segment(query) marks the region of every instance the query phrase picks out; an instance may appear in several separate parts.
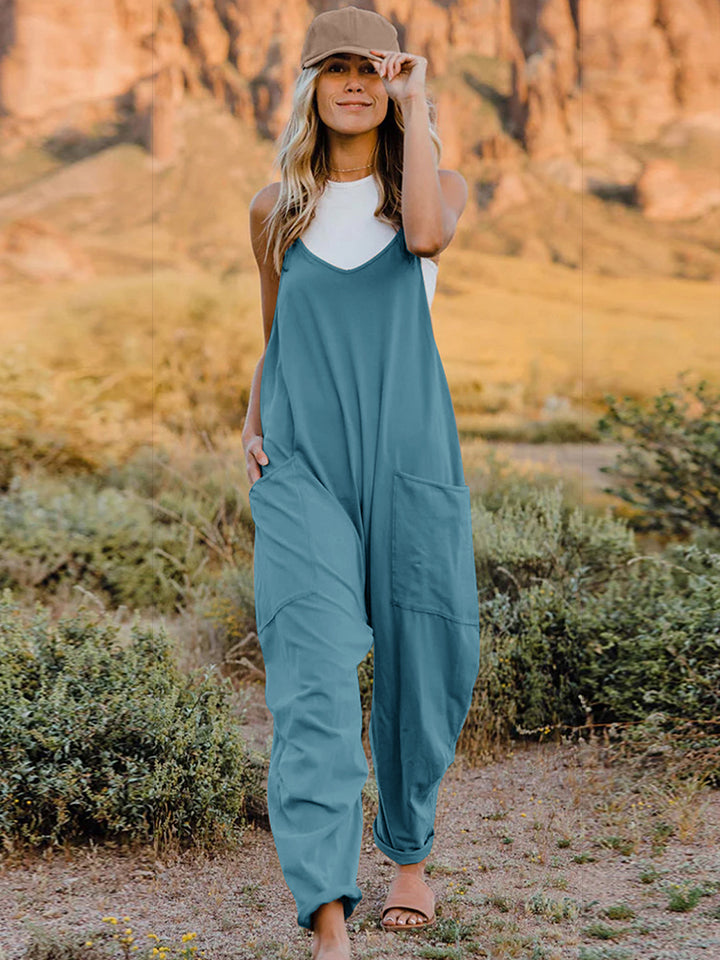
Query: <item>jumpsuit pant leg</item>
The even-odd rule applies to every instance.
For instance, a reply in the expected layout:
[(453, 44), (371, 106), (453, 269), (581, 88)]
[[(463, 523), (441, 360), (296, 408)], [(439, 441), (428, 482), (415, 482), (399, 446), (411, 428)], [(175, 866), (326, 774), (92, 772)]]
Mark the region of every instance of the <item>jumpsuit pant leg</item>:
[(311, 930), (311, 915), (321, 904), (341, 899), (346, 920), (363, 897), (357, 881), (363, 829), (362, 788), (370, 772), (362, 743), (362, 717), (358, 667), (372, 646), (373, 634), (365, 610), (365, 562), (361, 539), (342, 504), (320, 483), (295, 454), (252, 484), (250, 500), (255, 524), (255, 574), (256, 618), (266, 671), (266, 702), (275, 720), (267, 790), (270, 823), (283, 874), (296, 902), (298, 925)]
[[(369, 735), (378, 790), (378, 813), (373, 825), (374, 842), (394, 862), (401, 864), (416, 863), (426, 859), (433, 846), (437, 796), (440, 784), (454, 758), (456, 742), (466, 717), (479, 664), (479, 644), (475, 629), (470, 625), (460, 625), (429, 614), (401, 611), (392, 618), (397, 625), (391, 636), (384, 634), (375, 626), (374, 677)], [(458, 650), (458, 632), (463, 638)], [(456, 659), (447, 655), (452, 648)]]
[(395, 469), (376, 503), (371, 536), (370, 573), (374, 638), (374, 678), (369, 733), (380, 806), (373, 827), (374, 843), (391, 859), (399, 864), (418, 863), (427, 857), (433, 845), (437, 795), (441, 781), (454, 759), (456, 745), (471, 703), (480, 660), (479, 610), (473, 547), (470, 492), (466, 484), (440, 482)]
[(357, 668), (373, 642), (370, 628), (319, 594), (310, 594), (286, 604), (265, 628), (262, 644), (266, 667), (266, 702), (275, 719), (267, 790), (270, 823), (285, 879), (296, 901), (299, 925), (311, 929), (311, 914), (323, 903), (341, 899), (346, 920), (363, 897), (357, 880), (363, 830), (362, 789), (369, 772), (361, 737), (362, 715)]

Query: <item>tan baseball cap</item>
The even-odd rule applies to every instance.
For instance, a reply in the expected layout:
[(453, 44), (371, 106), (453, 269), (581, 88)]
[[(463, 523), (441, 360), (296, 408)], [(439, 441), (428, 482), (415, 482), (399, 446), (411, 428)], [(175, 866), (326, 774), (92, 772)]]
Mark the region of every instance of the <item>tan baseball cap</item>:
[(301, 53), (301, 65), (303, 69), (315, 64), (331, 54), (342, 52), (356, 53), (377, 60), (381, 58), (370, 53), (371, 49), (389, 50), (400, 52), (397, 30), (391, 22), (378, 13), (353, 6), (347, 6), (342, 8), (321, 13), (313, 19), (308, 28)]

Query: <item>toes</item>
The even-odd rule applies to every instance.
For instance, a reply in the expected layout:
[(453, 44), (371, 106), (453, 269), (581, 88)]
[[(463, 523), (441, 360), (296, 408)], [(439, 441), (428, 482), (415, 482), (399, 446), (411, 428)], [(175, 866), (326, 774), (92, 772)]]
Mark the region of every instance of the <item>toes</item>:
[(385, 916), (383, 922), (388, 925), (413, 926), (417, 924), (421, 924), (425, 921), (425, 917), (417, 912), (403, 911), (396, 909), (391, 909)]

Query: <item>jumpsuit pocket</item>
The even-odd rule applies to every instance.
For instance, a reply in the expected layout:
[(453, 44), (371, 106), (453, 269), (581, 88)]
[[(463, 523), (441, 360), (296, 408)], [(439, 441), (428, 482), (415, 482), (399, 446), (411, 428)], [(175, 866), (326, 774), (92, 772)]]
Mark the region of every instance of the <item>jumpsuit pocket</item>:
[(308, 556), (309, 531), (297, 470), (297, 455), (293, 454), (277, 466), (265, 465), (262, 476), (250, 486), (248, 497), (255, 528), (254, 555), (254, 584), (256, 628), (259, 633), (286, 603), (313, 592), (313, 565)]
[(391, 597), (394, 604), (400, 607), (437, 615), (463, 623), (479, 625), (479, 612), (472, 532), (470, 493), (469, 486), (443, 483), (396, 470), (393, 474), (392, 519)]

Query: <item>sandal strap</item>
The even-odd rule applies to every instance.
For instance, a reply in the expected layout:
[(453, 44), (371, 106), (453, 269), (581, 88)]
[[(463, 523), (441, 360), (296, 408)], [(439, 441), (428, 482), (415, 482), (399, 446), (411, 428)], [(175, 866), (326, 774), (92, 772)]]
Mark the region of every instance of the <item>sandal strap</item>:
[(392, 882), (382, 910), (381, 920), (390, 909), (398, 908), (420, 913), (424, 915), (429, 923), (434, 917), (435, 896), (434, 891), (417, 875), (400, 873), (396, 875)]

